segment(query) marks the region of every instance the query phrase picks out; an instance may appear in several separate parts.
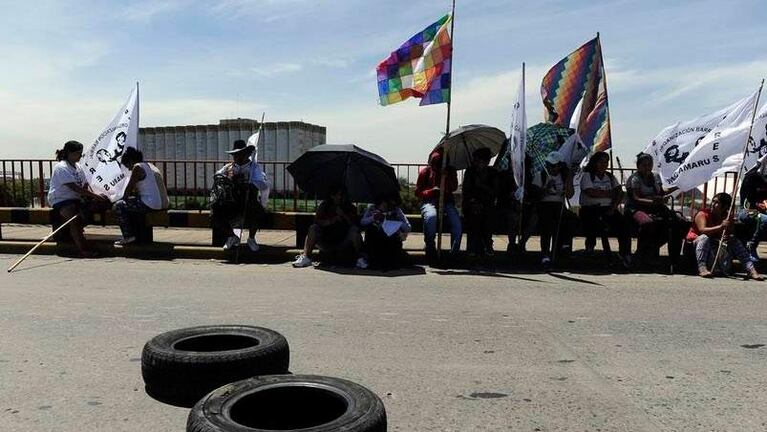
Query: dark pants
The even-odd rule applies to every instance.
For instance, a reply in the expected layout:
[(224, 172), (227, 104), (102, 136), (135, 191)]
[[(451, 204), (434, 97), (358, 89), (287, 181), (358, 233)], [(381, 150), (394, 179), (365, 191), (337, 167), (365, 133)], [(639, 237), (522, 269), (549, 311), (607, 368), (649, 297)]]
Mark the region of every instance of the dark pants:
[(665, 207), (656, 209), (634, 210), (630, 213), (631, 219), (638, 227), (638, 242), (637, 253), (645, 257), (654, 257), (659, 255), (659, 250), (664, 244), (668, 243), (668, 251), (669, 257), (672, 263), (677, 263), (680, 255), (683, 240), (687, 233), (688, 229), (688, 225), (673, 211)]
[(512, 201), (508, 203), (501, 204), (497, 207), (497, 211), (499, 220), (499, 226), (505, 226), (508, 238), (509, 250), (513, 249), (515, 245), (519, 244), (520, 248), (524, 250), (527, 241), (531, 235), (537, 220), (536, 211), (536, 206), (528, 202), (521, 205), (518, 201)]
[(619, 254), (624, 257), (631, 254), (631, 240), (629, 228), (624, 217), (621, 213), (609, 206), (582, 206), (580, 212), (582, 226), (587, 239), (593, 239), (606, 237), (612, 234), (618, 239), (619, 245)]
[(135, 226), (134, 226), (137, 219), (143, 219), (143, 215), (152, 211), (154, 211), (144, 204), (139, 197), (128, 197), (127, 199), (117, 201), (114, 205), (116, 215), (123, 238), (135, 237), (136, 233)]
[(403, 250), (403, 243), (398, 233), (388, 237), (380, 227), (372, 226), (365, 229), (365, 250), (368, 256), (368, 260), (371, 267), (383, 269), (387, 270), (402, 267), (405, 263), (405, 253)]
[(494, 216), (491, 207), (479, 205), (473, 208), (464, 209), (464, 229), (467, 235), (467, 252), (471, 253), (482, 254), (486, 252), (491, 252), (493, 248), (492, 241), (492, 237), (494, 225)]
[(541, 250), (544, 256), (551, 256), (551, 250), (552, 237), (554, 237), (554, 247), (558, 250), (566, 246), (572, 248), (572, 237), (577, 224), (577, 220), (575, 215), (564, 207), (563, 203), (557, 202), (539, 202), (537, 206), (538, 222)]

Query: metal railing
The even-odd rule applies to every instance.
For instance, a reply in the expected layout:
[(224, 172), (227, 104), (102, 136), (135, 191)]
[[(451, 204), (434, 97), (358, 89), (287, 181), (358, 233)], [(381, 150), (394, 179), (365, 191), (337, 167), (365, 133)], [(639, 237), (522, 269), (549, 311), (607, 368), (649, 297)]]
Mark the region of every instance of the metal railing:
[[(212, 185), (214, 173), (230, 160), (155, 160), (150, 162), (155, 164), (163, 175), (169, 195), (171, 208), (199, 210), (208, 209), (209, 191)], [(56, 161), (51, 159), (0, 159), (0, 207), (45, 207), (49, 180)], [(317, 204), (317, 198), (306, 194), (297, 187), (286, 168), (292, 162), (282, 161), (265, 161), (260, 163), (268, 176), (272, 185), (269, 207), (271, 211), (314, 211)], [(696, 210), (707, 205), (707, 200), (717, 192), (730, 192), (737, 179), (736, 172), (731, 172), (711, 180), (698, 189), (680, 194), (670, 203), (672, 208), (681, 212), (690, 218)], [(409, 163), (397, 163), (392, 165), (397, 176), (408, 189), (405, 193), (412, 194), (417, 179), (418, 171), (427, 164)], [(623, 184), (635, 170), (625, 168), (611, 170), (617, 179)], [(459, 172), (459, 183), (462, 179), (462, 172)]]

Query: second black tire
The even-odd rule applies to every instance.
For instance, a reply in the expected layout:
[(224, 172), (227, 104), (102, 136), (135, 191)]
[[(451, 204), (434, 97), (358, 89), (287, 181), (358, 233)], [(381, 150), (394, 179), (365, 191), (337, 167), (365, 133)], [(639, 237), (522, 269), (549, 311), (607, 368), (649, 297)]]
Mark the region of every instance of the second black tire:
[(289, 373), (289, 348), (286, 338), (277, 332), (263, 327), (228, 325), (215, 325), (178, 329), (158, 335), (145, 344), (142, 353), (142, 373), (147, 394), (162, 402), (183, 407), (191, 407), (206, 394), (220, 386), (254, 376)]
[(325, 432), (387, 432), (386, 412), (382, 401), (376, 394), (361, 385), (339, 378), (305, 375), (277, 375), (256, 377), (226, 385), (213, 391), (198, 402), (190, 412), (187, 423), (187, 432), (255, 432), (278, 431)]

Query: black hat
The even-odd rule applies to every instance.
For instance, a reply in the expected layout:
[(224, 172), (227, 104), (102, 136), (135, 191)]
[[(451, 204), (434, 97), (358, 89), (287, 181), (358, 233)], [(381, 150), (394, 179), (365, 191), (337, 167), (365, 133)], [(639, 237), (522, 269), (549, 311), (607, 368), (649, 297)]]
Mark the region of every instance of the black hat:
[(240, 139), (234, 141), (232, 150), (224, 152), (228, 154), (233, 154), (243, 152), (251, 152), (255, 150), (255, 145), (247, 145), (246, 141)]

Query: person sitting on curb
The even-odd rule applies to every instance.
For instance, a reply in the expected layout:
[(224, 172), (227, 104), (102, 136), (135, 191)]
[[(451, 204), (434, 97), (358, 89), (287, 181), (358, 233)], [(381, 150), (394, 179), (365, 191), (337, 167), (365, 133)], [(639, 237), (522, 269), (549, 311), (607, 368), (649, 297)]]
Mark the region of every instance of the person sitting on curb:
[(454, 255), (460, 252), (462, 233), (461, 219), (456, 208), (453, 194), (458, 186), (457, 174), (455, 169), (449, 166), (442, 168), (443, 150), (439, 148), (430, 155), (428, 166), (421, 169), (418, 175), (415, 192), (416, 196), (422, 200), (421, 211), (423, 223), (425, 250), (427, 258), (432, 259), (436, 257), (437, 253), (435, 241), (438, 229), (438, 210), (442, 175), (446, 176), (445, 180), (444, 213), (451, 231), (451, 245), (450, 252)]
[(403, 243), (411, 230), (411, 225), (399, 206), (401, 201), (399, 193), (389, 197), (383, 196), (376, 199), (376, 203), (367, 208), (361, 219), (360, 224), (365, 233), (365, 246), (371, 266), (387, 270), (399, 268), (406, 261), (407, 256), (403, 249)]
[[(702, 209), (697, 213), (686, 239), (694, 243), (699, 276), (706, 278), (712, 278), (715, 272), (720, 271), (725, 274), (729, 273), (732, 265), (732, 257), (736, 257), (745, 268), (750, 278), (757, 280), (765, 279), (758, 273), (747, 250), (739, 239), (732, 234), (734, 223), (729, 214), (729, 210), (732, 202), (732, 197), (726, 193), (718, 193), (712, 198), (710, 209)], [(724, 239), (716, 268), (713, 267), (717, 252), (720, 246), (720, 239)]]
[(89, 248), (83, 233), (85, 222), (83, 211), (89, 207), (82, 201), (86, 199), (91, 200), (95, 206), (108, 208), (111, 204), (108, 197), (92, 193), (87, 184), (85, 174), (79, 164), (83, 150), (83, 145), (76, 141), (67, 141), (61, 149), (56, 151), (56, 158), (58, 162), (54, 167), (47, 197), (48, 203), (62, 218), (62, 222), (69, 220), (76, 215), (81, 215), (68, 224), (72, 239), (79, 252), (80, 257), (87, 258), (96, 257), (96, 253)]
[(260, 248), (256, 241), (255, 235), (258, 229), (259, 221), (266, 212), (265, 208), (268, 203), (268, 198), (270, 186), (265, 173), (259, 164), (251, 157), (256, 149), (254, 145), (249, 145), (243, 140), (236, 140), (233, 144), (233, 150), (225, 152), (231, 155), (233, 160), (215, 173), (213, 190), (211, 194), (211, 217), (214, 230), (226, 231), (229, 235), (223, 249), (228, 250), (239, 246), (240, 237), (236, 235), (234, 229), (238, 226), (249, 231), (247, 246), (253, 252), (257, 252)]
[(339, 187), (332, 190), (329, 198), (323, 201), (318, 207), (315, 214), (315, 222), (310, 228), (306, 238), (303, 253), (297, 256), (292, 265), (298, 268), (307, 267), (313, 265), (310, 257), (315, 245), (323, 252), (338, 254), (353, 252), (357, 258), (356, 268), (364, 269), (368, 267), (368, 263), (363, 254), (363, 243), (359, 228), (357, 224), (358, 215), (355, 207), (346, 197), (343, 189)]
[[(115, 246), (122, 246), (134, 242), (136, 239), (131, 220), (131, 215), (138, 214), (145, 214), (152, 211), (164, 210), (168, 208), (168, 195), (162, 175), (156, 166), (143, 160), (143, 153), (132, 147), (128, 147), (124, 152), (120, 163), (131, 170), (129, 181), (123, 193), (123, 197), (115, 203), (114, 207), (122, 235), (121, 239), (115, 242)], [(137, 196), (130, 196), (134, 191)]]

